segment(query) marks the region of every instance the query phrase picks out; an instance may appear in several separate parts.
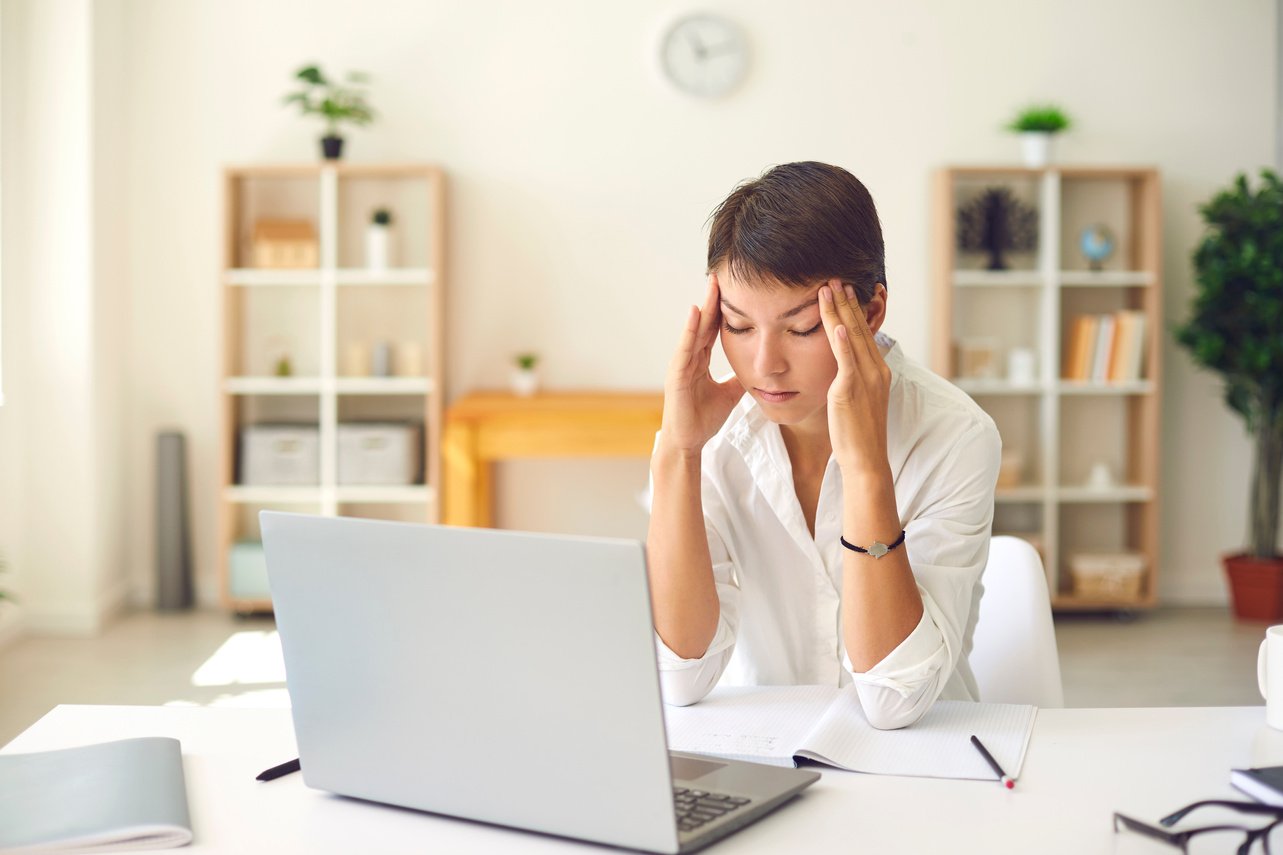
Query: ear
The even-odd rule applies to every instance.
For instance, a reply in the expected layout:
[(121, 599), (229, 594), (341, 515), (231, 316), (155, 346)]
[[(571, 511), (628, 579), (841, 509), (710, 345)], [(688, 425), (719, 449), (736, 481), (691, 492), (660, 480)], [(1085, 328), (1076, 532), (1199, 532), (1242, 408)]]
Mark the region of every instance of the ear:
[(878, 283), (875, 287), (874, 295), (863, 305), (867, 325), (872, 333), (877, 333), (885, 321), (886, 317), (888, 292), (884, 284)]

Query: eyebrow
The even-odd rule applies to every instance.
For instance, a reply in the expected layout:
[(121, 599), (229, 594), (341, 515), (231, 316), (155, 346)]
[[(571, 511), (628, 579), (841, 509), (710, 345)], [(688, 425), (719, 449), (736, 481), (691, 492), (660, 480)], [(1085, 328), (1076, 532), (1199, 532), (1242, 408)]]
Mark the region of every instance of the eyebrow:
[[(783, 320), (791, 317), (801, 312), (810, 307), (818, 304), (818, 296), (789, 310), (778, 316), (778, 320)], [(724, 306), (744, 318), (750, 318), (747, 314), (724, 299), (720, 300)]]

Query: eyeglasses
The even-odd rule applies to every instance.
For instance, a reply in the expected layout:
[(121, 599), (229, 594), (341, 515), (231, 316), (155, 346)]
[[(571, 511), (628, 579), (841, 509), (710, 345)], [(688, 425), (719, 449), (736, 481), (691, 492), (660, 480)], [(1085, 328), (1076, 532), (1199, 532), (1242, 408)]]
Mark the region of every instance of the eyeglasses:
[[(1283, 855), (1283, 808), (1252, 802), (1208, 800), (1193, 803), (1159, 820), (1161, 828), (1119, 813), (1114, 813), (1114, 827), (1116, 834), (1122, 827), (1179, 848), (1189, 855), (1220, 855), (1224, 853), (1247, 855), (1256, 841), (1260, 839), (1265, 855)], [(1177, 831), (1167, 830), (1195, 810), (1199, 819), (1207, 824)], [(1240, 824), (1245, 814), (1268, 817), (1272, 821), (1264, 826), (1253, 828)]]

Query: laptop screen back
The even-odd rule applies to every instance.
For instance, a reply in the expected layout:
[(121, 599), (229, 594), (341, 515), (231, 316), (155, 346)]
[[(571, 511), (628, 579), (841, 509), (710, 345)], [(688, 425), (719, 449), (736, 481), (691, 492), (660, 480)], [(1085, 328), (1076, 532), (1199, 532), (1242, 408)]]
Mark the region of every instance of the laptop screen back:
[(514, 827), (644, 849), (675, 852), (677, 841), (642, 544), (638, 541), (560, 536), (263, 512), (260, 519), (273, 602), (282, 643), (303, 774), (307, 785), (341, 794)]

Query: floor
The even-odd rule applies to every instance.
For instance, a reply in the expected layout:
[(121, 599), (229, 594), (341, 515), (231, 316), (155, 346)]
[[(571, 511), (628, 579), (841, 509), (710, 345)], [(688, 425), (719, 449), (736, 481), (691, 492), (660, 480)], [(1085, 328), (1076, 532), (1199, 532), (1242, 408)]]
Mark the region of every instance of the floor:
[[(181, 704), (274, 706), (287, 705), (279, 647), (271, 618), (240, 618), (217, 612), (184, 613), (131, 612), (94, 639), (24, 638), (0, 649), (0, 746), (6, 743), (56, 704)], [(1262, 703), (1255, 682), (1255, 660), (1264, 625), (1238, 623), (1222, 608), (1170, 608), (1129, 618), (1073, 615), (1057, 618), (1057, 636), (1068, 707), (1256, 705)]]

